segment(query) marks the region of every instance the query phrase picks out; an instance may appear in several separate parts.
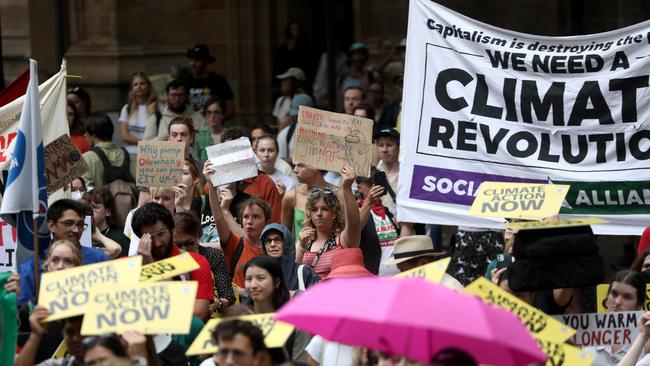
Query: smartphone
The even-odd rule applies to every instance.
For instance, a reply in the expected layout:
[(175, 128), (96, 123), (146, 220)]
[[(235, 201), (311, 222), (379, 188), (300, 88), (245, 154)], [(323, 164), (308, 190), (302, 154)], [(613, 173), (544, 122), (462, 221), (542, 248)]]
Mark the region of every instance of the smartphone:
[(373, 177), (372, 175), (374, 185), (382, 186), (384, 188), (382, 196), (388, 193), (389, 184), (387, 180), (386, 174), (382, 171), (377, 170), (373, 172)]
[(496, 258), (497, 262), (497, 269), (500, 269), (508, 267), (512, 264), (514, 260), (513, 259), (512, 254), (508, 253), (504, 253), (500, 254), (497, 254)]

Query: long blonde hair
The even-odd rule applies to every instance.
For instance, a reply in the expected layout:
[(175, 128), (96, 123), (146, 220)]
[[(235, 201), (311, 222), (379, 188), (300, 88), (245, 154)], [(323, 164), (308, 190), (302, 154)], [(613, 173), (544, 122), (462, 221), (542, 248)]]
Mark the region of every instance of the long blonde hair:
[(73, 257), (73, 263), (75, 267), (80, 266), (82, 262), (82, 252), (80, 247), (75, 243), (70, 240), (66, 239), (60, 239), (55, 241), (49, 246), (47, 259), (43, 263), (44, 267), (47, 268), (51, 262), (51, 256), (57, 246), (61, 246), (61, 245), (69, 247), (71, 249)]
[(142, 78), (145, 82), (148, 88), (148, 94), (146, 97), (147, 112), (150, 115), (154, 114), (157, 109), (157, 97), (153, 89), (153, 86), (150, 80), (146, 74), (142, 72), (137, 72), (132, 75), (130, 83), (128, 98), (128, 114), (129, 116), (136, 112), (138, 108), (138, 105), (132, 85), (133, 85), (133, 81), (137, 78)]

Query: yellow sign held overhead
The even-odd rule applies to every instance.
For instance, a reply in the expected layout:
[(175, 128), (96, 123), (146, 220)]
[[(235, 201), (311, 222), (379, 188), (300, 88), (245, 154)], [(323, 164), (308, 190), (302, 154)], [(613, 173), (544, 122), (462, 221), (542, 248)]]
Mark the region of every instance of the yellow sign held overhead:
[(81, 331), (81, 335), (96, 335), (114, 332), (118, 333), (128, 330), (137, 330), (145, 334), (171, 333), (176, 334), (187, 334), (190, 329), (198, 283), (194, 281), (170, 281), (168, 282), (140, 283), (127, 285), (119, 285), (103, 286), (92, 291), (85, 313)]
[(469, 213), (476, 216), (483, 216), (537, 220), (557, 214), (569, 189), (569, 185), (537, 184), (525, 183), (483, 182), (480, 187)]
[(551, 317), (540, 310), (524, 302), (515, 296), (502, 289), (484, 277), (480, 277), (465, 287), (465, 292), (476, 295), (482, 299), (487, 303), (496, 305), (512, 312), (526, 325), (531, 333), (537, 338), (549, 340), (560, 343), (564, 342), (575, 334), (575, 330), (567, 326), (561, 322)]
[(436, 284), (440, 284), (448, 266), (452, 258), (449, 257), (430, 263), (423, 265), (401, 273), (395, 275), (394, 277), (403, 278), (421, 278)]
[(265, 337), (265, 343), (268, 348), (276, 348), (284, 346), (287, 340), (293, 331), (294, 327), (286, 323), (273, 319), (274, 313), (266, 313), (262, 314), (248, 315), (223, 319), (212, 319), (206, 324), (187, 351), (186, 355), (191, 356), (195, 355), (212, 354), (217, 351), (217, 346), (211, 337), (212, 332), (217, 325), (222, 321), (226, 320), (239, 319), (249, 321), (260, 327)]
[(587, 217), (583, 218), (560, 219), (553, 221), (539, 221), (517, 222), (507, 223), (505, 227), (522, 231), (523, 230), (554, 228), (581, 226), (585, 226), (595, 224), (602, 224), (608, 221), (597, 217)]
[(125, 284), (132, 283), (134, 278), (140, 273), (142, 257), (136, 256), (116, 260), (81, 266), (53, 272), (47, 272), (43, 274), (40, 287), (38, 304), (47, 307), (51, 314), (44, 321), (51, 321), (84, 314), (89, 300), (91, 289), (118, 284)]
[(195, 261), (189, 253), (185, 252), (175, 256), (155, 262), (142, 266), (140, 277), (140, 282), (153, 282), (165, 280), (179, 275), (193, 271), (199, 268), (199, 264)]

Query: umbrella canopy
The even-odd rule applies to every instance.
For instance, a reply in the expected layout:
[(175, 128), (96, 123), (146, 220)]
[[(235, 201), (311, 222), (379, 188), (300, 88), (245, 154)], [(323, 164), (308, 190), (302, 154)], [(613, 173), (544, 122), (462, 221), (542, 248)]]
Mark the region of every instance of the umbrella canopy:
[(469, 353), (480, 363), (494, 365), (525, 365), (536, 362), (544, 362), (546, 358), (526, 328), (515, 315), (482, 302), (479, 298), (451, 290), (420, 279), (399, 279), (367, 277), (328, 280), (311, 287), (308, 291), (287, 303), (276, 315), (276, 319), (292, 324), (308, 332), (320, 335), (333, 342), (364, 347), (425, 362), (429, 361), (440, 350), (451, 347), (459, 348)]

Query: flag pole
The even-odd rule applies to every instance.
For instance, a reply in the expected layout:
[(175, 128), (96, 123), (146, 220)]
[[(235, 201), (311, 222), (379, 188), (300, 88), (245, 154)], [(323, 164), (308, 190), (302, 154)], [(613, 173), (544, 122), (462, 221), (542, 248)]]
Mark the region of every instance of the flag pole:
[(39, 291), (39, 274), (40, 260), (38, 242), (38, 218), (33, 218), (33, 236), (34, 258), (34, 267), (35, 289), (34, 293), (36, 301), (38, 299)]

